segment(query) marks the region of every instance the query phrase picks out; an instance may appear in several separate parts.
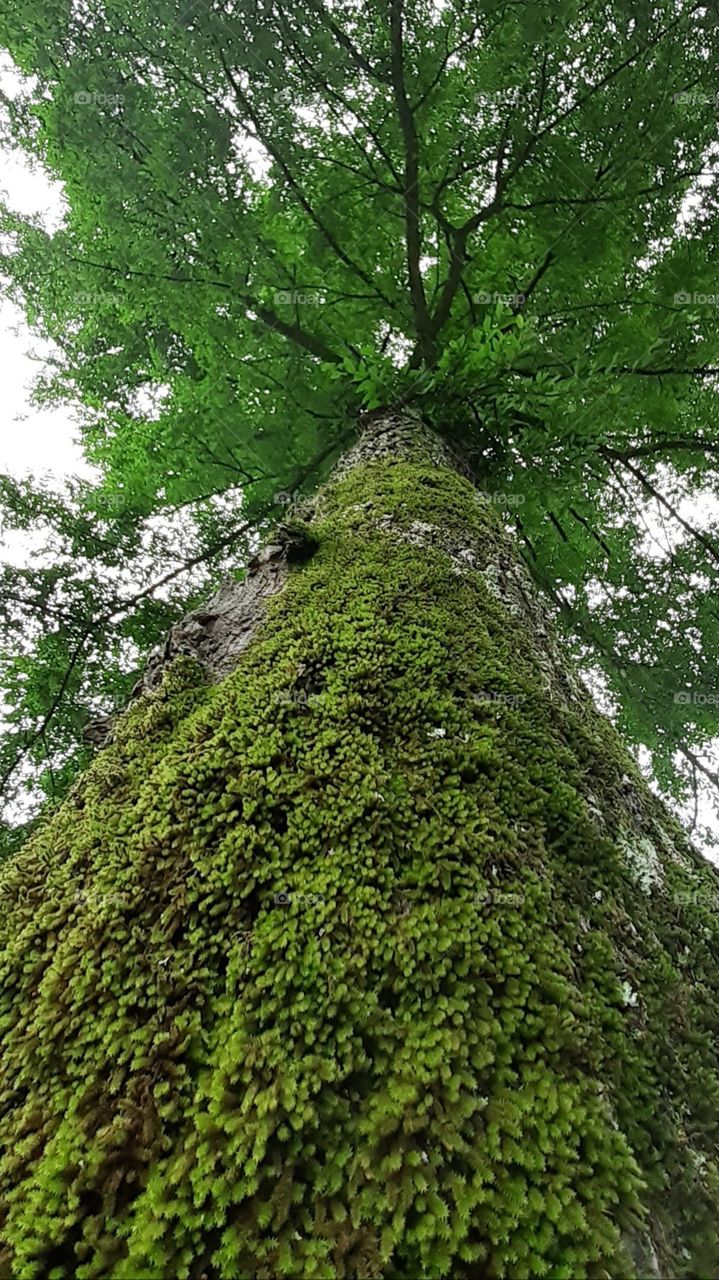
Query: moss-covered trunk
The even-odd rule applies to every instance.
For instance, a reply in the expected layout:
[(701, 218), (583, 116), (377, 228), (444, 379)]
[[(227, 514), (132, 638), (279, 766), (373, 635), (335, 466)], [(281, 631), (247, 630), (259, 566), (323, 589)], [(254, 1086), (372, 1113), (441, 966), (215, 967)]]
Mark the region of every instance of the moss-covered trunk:
[(563, 660), (529, 580), (490, 506), (416, 422), (379, 418), (313, 505), (255, 564), (245, 589), (230, 588), (174, 634), (168, 649), (193, 653), (158, 669), (62, 810), (2, 874), (2, 1229), (5, 1276), (165, 1278), (498, 1277), (717, 1276), (717, 1042), (717, 877), (697, 860)]

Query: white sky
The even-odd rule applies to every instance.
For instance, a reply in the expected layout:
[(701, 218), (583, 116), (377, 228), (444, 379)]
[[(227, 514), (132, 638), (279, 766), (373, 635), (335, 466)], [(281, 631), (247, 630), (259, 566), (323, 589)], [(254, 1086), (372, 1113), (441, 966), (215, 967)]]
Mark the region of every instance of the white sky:
[[(50, 354), (50, 345), (31, 337), (21, 312), (6, 298), (0, 298), (0, 363), (3, 369), (2, 396), (0, 404), (0, 470), (17, 475), (29, 471), (36, 473), (47, 472), (57, 477), (73, 473), (89, 475), (90, 471), (76, 442), (76, 431), (68, 408), (41, 409), (29, 403), (31, 386), (41, 368), (37, 361)], [(3, 155), (2, 186), (4, 196), (15, 211), (25, 214), (42, 214), (44, 225), (53, 226), (62, 220), (63, 204), (61, 185), (55, 182), (38, 166), (31, 168), (26, 157), (5, 151)], [(8, 75), (0, 75), (0, 85), (6, 90)]]
[(90, 475), (90, 469), (83, 460), (81, 450), (76, 441), (76, 430), (68, 409), (57, 407), (42, 409), (29, 404), (31, 385), (38, 372), (38, 362), (31, 358), (29, 352), (42, 356), (48, 349), (47, 345), (31, 339), (20, 312), (6, 299), (0, 302), (0, 361), (3, 367), (2, 398), (0, 409), (0, 471), (18, 475), (28, 472), (50, 474), (57, 478), (72, 473)]

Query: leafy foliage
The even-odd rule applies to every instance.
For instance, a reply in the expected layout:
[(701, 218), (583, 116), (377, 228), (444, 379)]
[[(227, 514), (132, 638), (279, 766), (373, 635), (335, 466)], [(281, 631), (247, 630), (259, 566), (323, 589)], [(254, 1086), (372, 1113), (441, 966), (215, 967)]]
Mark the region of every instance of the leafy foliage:
[[(553, 600), (582, 662), (602, 671), (628, 740), (648, 747), (658, 778), (680, 796), (706, 765), (702, 751), (717, 732), (715, 580), (719, 541), (715, 515), (700, 529), (684, 515), (683, 498), (712, 489), (717, 479), (716, 370), (716, 14), (701, 3), (639, 3), (373, 0), (361, 6), (304, 0), (241, 6), (168, 0), (92, 5), (9, 0), (0, 22), (0, 36), (28, 81), (19, 97), (5, 103), (5, 135), (62, 180), (68, 209), (58, 230), (5, 210), (3, 266), (10, 290), (58, 352), (39, 394), (81, 405), (84, 446), (101, 479), (66, 499), (5, 485), (8, 526), (48, 528), (49, 559), (30, 585), (20, 570), (5, 568), (7, 593), (28, 598), (9, 618), (5, 682), (11, 717), (1, 762), (6, 784), (43, 768), (43, 788), (61, 793), (78, 763), (79, 728), (97, 703), (121, 699), (143, 651), (220, 571), (244, 558), (253, 528), (283, 509), (275, 497), (317, 483), (359, 409), (409, 399), (473, 458), (483, 489), (503, 495), (536, 580)], [(643, 522), (659, 513), (671, 528), (671, 550), (656, 551)], [(17, 625), (31, 615), (30, 640), (17, 640)], [(151, 586), (176, 570), (170, 594)], [(118, 590), (124, 573), (146, 593)]]

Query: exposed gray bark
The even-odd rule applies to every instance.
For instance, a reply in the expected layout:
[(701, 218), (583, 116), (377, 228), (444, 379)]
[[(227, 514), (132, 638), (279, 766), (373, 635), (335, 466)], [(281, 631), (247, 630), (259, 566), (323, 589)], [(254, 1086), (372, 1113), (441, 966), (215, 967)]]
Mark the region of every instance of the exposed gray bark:
[[(280, 526), (269, 543), (249, 562), (246, 577), (241, 581), (229, 577), (208, 601), (172, 627), (162, 647), (151, 654), (145, 670), (132, 691), (132, 698), (154, 691), (161, 682), (164, 670), (179, 655), (191, 656), (203, 669), (209, 682), (220, 680), (231, 671), (248, 645), (265, 615), (267, 601), (283, 589), (288, 574), (291, 540)], [(358, 423), (358, 440), (340, 459), (327, 484), (332, 484), (366, 461), (393, 456), (430, 460), (437, 466), (450, 466), (468, 476), (469, 469), (435, 432), (426, 426), (418, 414), (408, 409), (396, 409), (363, 416)], [(84, 730), (86, 740), (100, 747), (109, 741), (117, 716), (113, 714), (91, 721)], [(300, 514), (310, 523), (316, 512), (316, 503), (309, 502), (289, 509), (289, 515)]]

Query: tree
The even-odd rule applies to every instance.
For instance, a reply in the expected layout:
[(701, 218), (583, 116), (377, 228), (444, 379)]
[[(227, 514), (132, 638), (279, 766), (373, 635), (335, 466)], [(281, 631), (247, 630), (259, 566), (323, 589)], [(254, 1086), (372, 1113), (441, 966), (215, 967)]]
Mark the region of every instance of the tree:
[[(6, 481), (8, 521), (51, 530), (53, 557), (37, 576), (6, 568), (8, 626), (35, 624), (31, 649), (7, 656), (6, 781), (34, 761), (59, 806), (3, 867), (3, 1239), (13, 1276), (697, 1276), (717, 1273), (716, 877), (653, 794), (555, 641), (551, 609), (579, 666), (604, 672), (627, 741), (650, 747), (659, 779), (677, 794), (694, 780), (717, 722), (712, 689), (717, 528), (688, 519), (680, 500), (712, 485), (719, 443), (713, 414), (719, 338), (713, 331), (716, 18), (701, 6), (372, 3), (363, 9), (308, 0), (233, 13), (220, 6), (9, 7), (2, 37), (29, 82), (6, 108), (6, 132), (64, 181), (68, 215), (57, 231), (5, 211), (8, 284), (59, 353), (41, 391), (82, 405), (85, 448), (102, 477), (63, 496)], [(145, 650), (175, 625), (88, 769), (79, 729), (91, 712), (124, 703)], [(652, 502), (673, 525), (673, 544), (657, 558), (641, 525)], [(199, 601), (230, 565), (235, 573), (205, 605)]]

